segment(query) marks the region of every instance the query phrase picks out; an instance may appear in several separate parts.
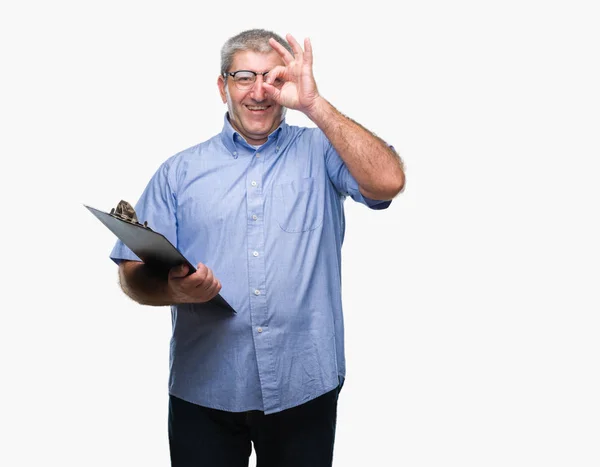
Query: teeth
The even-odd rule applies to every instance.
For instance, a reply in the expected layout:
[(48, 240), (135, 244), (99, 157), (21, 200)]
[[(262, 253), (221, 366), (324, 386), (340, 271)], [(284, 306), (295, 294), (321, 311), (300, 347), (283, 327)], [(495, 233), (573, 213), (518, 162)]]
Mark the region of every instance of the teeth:
[(246, 106), (251, 110), (265, 110), (268, 108), (265, 106)]

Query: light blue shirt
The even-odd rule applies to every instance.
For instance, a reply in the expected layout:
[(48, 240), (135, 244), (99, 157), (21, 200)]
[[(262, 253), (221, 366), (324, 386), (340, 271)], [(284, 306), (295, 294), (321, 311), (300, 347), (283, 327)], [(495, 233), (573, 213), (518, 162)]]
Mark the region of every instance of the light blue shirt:
[[(290, 126), (283, 122), (259, 148), (252, 147), (232, 128), (226, 116), (222, 132), (209, 140), (172, 156), (159, 167), (135, 207), (138, 219), (170, 240), (192, 264), (202, 263), (211, 268), (222, 284), (221, 295), (238, 313), (234, 314), (209, 304), (184, 304), (171, 307), (173, 329), (170, 350), (169, 393), (175, 396), (202, 406), (234, 412), (260, 410), (270, 414), (302, 404), (335, 388), (345, 376), (344, 333), (341, 294), (341, 249), (345, 229), (343, 203), (347, 196), (374, 209), (386, 209), (391, 201), (374, 201), (362, 197), (357, 183), (320, 129)], [(114, 261), (140, 259), (119, 241), (110, 255)]]

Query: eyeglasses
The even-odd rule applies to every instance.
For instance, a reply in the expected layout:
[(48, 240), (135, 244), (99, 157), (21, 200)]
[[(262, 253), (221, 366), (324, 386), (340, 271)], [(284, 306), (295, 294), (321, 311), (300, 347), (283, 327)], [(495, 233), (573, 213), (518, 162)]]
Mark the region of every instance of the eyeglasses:
[[(233, 72), (227, 72), (222, 74), (226, 78), (229, 76), (231, 76), (237, 88), (241, 90), (248, 90), (253, 87), (256, 80), (257, 75), (265, 77), (269, 71), (259, 73), (249, 70), (240, 70)], [(277, 77), (272, 85), (279, 88), (283, 85), (283, 81)]]

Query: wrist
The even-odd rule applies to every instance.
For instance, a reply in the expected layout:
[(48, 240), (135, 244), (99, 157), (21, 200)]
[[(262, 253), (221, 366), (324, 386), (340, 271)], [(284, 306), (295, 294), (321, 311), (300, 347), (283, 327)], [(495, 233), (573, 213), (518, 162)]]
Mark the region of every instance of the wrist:
[(305, 113), (308, 118), (319, 127), (321, 126), (320, 123), (326, 120), (328, 114), (330, 114), (334, 107), (325, 99), (319, 95), (315, 100), (313, 104)]

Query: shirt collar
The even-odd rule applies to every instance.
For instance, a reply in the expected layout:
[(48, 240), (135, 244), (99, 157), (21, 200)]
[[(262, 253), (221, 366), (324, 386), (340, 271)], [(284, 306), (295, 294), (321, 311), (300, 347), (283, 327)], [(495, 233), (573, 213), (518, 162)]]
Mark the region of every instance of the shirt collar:
[[(243, 146), (254, 150), (234, 128), (229, 121), (228, 116), (228, 112), (226, 112), (224, 118), (224, 123), (222, 131), (220, 135), (222, 142), (232, 156), (232, 157), (237, 158), (239, 147)], [(275, 139), (277, 147), (283, 147), (283, 142), (288, 133), (288, 126), (284, 119), (280, 124), (268, 137), (266, 144), (272, 143)]]

